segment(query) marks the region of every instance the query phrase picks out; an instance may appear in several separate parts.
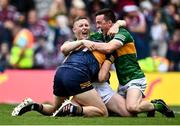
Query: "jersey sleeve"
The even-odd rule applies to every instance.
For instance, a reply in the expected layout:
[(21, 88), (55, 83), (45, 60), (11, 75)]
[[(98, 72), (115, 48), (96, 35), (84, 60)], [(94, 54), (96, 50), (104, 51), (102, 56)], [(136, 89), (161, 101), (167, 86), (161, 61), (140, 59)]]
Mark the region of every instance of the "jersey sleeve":
[(129, 32), (128, 32), (125, 30), (118, 30), (120, 31), (116, 34), (115, 35), (113, 39), (116, 39), (122, 42), (120, 43), (123, 44), (123, 45), (129, 42), (130, 42), (134, 41), (132, 37)]

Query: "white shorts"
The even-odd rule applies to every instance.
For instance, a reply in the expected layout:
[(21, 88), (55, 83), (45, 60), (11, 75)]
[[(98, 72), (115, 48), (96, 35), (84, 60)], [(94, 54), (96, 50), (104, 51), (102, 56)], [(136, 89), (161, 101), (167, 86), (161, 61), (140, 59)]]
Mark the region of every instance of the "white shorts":
[(107, 82), (103, 82), (105, 83), (93, 83), (93, 86), (100, 96), (105, 104), (109, 102), (109, 101), (115, 93)]
[(145, 78), (135, 79), (130, 81), (125, 85), (123, 86), (119, 86), (118, 89), (118, 94), (119, 94), (124, 97), (126, 97), (127, 90), (130, 89), (134, 88), (138, 89), (142, 92), (143, 98), (145, 95), (144, 94), (145, 88), (146, 90), (146, 86), (147, 82), (146, 84), (146, 78), (144, 77)]

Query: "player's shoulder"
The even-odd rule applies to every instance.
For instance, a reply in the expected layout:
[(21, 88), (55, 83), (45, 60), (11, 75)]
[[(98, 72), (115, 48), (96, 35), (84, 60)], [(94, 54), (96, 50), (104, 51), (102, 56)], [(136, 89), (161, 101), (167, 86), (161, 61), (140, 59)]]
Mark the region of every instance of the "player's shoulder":
[(92, 40), (102, 40), (103, 38), (103, 34), (98, 32), (91, 32), (90, 35), (89, 39)]
[(91, 31), (90, 36), (94, 37), (101, 36), (103, 34), (99, 32), (92, 32)]
[(119, 33), (130, 34), (128, 30), (124, 27), (120, 27), (119, 29)]
[(115, 39), (116, 38), (122, 41), (130, 42), (134, 41), (133, 37), (131, 35), (128, 30), (122, 27), (123, 28), (119, 28), (119, 32), (115, 35)]

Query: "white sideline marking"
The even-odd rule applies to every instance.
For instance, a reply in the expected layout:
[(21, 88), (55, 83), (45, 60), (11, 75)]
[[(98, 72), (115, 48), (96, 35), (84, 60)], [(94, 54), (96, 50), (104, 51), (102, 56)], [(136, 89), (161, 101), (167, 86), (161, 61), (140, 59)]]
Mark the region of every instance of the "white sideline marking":
[(180, 111), (174, 111), (175, 114), (180, 114)]

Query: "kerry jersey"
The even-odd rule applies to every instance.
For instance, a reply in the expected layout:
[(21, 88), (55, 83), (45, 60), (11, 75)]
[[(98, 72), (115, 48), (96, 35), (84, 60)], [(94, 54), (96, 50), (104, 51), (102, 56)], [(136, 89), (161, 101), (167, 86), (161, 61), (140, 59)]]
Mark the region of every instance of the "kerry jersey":
[(123, 85), (127, 84), (130, 80), (141, 78), (145, 76), (140, 67), (137, 61), (136, 54), (136, 50), (134, 42), (134, 40), (130, 34), (126, 29), (122, 28), (120, 28), (118, 33), (112, 38), (107, 36), (105, 37), (101, 37), (101, 40), (105, 42), (108, 42), (113, 39), (119, 40), (121, 42), (122, 46), (118, 49), (113, 52), (114, 58), (115, 56), (115, 60), (114, 62), (118, 79), (120, 84)]

